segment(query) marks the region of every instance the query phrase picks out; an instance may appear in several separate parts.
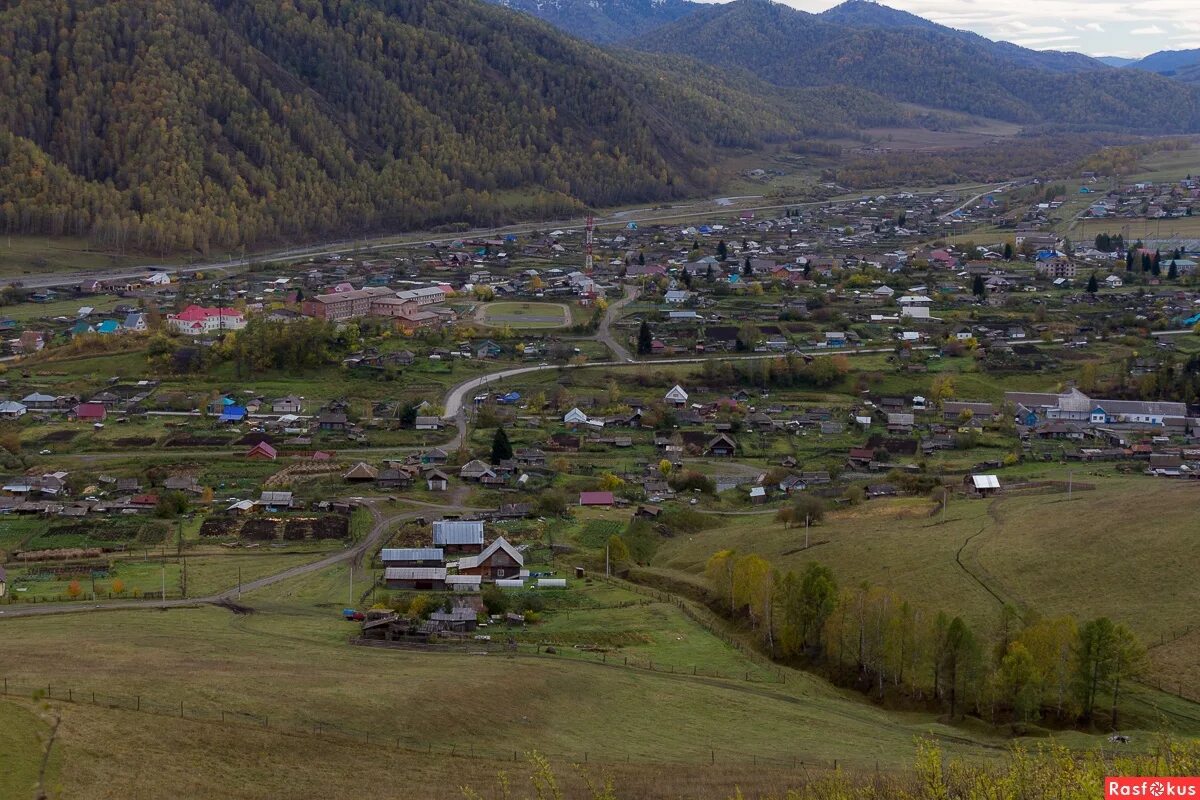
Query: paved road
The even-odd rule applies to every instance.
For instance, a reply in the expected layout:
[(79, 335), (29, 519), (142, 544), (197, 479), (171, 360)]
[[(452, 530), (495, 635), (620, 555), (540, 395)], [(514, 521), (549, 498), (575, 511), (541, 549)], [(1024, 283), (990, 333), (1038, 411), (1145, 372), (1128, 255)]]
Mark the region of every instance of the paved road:
[(362, 540), (351, 547), (310, 563), (301, 565), (233, 587), (213, 595), (202, 597), (161, 601), (133, 600), (103, 601), (96, 603), (77, 601), (70, 603), (50, 603), (25, 606), (6, 606), (0, 610), (0, 620), (23, 617), (129, 609), (156, 609), (186, 607), (236, 601), (241, 593), (254, 591), (279, 582), (321, 570), (345, 561), (360, 565), (363, 557), (380, 545), (395, 523), (423, 515), (422, 510), (385, 516), (375, 506), (376, 501), (367, 501), (363, 503), (370, 511), (376, 523)]
[[(457, 420), (466, 406), (465, 401), (467, 393), (498, 383), (508, 378), (544, 371), (603, 367), (654, 366), (660, 365), (774, 359), (785, 357), (787, 353), (772, 352), (763, 354), (657, 359), (650, 361), (605, 361), (580, 364), (533, 366), (507, 369), (470, 379), (451, 388), (447, 393), (444, 404), (444, 419)], [(839, 349), (815, 348), (792, 351), (808, 355), (834, 355), (839, 354), (848, 356), (895, 352), (893, 347), (878, 348)], [(913, 349), (932, 350), (934, 346), (924, 345)]]
[[(152, 270), (175, 274), (240, 270), (251, 264), (270, 264), (323, 256), (356, 253), (407, 246), (445, 245), (468, 238), (494, 238), (508, 234), (528, 234), (536, 231), (559, 230), (566, 232), (582, 232), (586, 226), (584, 218), (490, 228), (478, 228), (447, 237), (430, 238), (419, 233), (399, 234), (353, 240), (339, 240), (306, 247), (297, 247), (238, 258), (229, 258), (185, 265), (171, 264), (150, 264), (134, 268), (58, 273), (44, 277), (18, 276), (8, 281), (33, 289), (73, 286), (90, 279), (111, 280), (140, 278)], [(717, 205), (717, 200), (704, 200), (671, 209), (616, 212), (596, 220), (595, 227), (623, 227), (631, 222), (646, 223), (709, 217), (734, 211), (769, 211), (790, 208), (817, 207), (844, 202), (847, 198), (829, 200), (757, 205), (745, 207)], [(919, 196), (937, 196), (938, 191), (915, 192)], [(979, 197), (995, 188), (989, 186)], [(968, 190), (981, 187), (971, 186), (960, 190)], [(869, 192), (853, 194), (856, 198)]]

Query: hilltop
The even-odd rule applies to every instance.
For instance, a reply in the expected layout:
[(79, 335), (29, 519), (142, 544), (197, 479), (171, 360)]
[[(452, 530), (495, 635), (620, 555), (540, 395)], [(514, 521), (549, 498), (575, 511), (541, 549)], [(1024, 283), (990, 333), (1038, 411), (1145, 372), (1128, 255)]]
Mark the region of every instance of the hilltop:
[[(808, 14), (768, 0), (739, 0), (709, 7), (653, 31), (635, 44), (646, 50), (685, 53), (718, 66), (742, 66), (767, 81), (783, 86), (849, 85), (881, 94), (895, 100), (1024, 123), (1131, 128), (1139, 119), (1162, 118), (1170, 130), (1189, 131), (1200, 125), (1200, 107), (1195, 90), (1164, 78), (1137, 71), (1111, 69), (1084, 57), (1039, 54), (995, 43), (930, 24), (897, 24), (910, 16), (871, 4), (857, 2), (835, 8), (829, 17)], [(1062, 59), (1079, 62), (1075, 71), (1066, 71)]]

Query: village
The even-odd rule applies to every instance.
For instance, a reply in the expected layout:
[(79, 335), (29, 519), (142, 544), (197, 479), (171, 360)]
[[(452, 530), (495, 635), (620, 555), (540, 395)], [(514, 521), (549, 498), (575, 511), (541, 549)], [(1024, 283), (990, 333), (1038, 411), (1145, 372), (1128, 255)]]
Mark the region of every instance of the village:
[[(1196, 240), (1126, 241), (1118, 232), (1075, 244), (1059, 231), (1079, 213), (1062, 205), (1061, 187), (1025, 181), (978, 192), (898, 193), (763, 212), (717, 209), (706, 222), (598, 225), (405, 245), (389, 252), (325, 257), (225, 274), (150, 272), (143, 280), (97, 281), (28, 293), (9, 286), (9, 365), (3, 377), (4, 472), (0, 508), (12, 531), (0, 538), (6, 564), (4, 603), (95, 600), (96, 575), (148, 599), (197, 596), (186, 575), (233, 554), (265, 552), (311, 559), (363, 541), (369, 517), (385, 508), (404, 523), (398, 534), (373, 537), (362, 568), (369, 592), (346, 600), (445, 596), (433, 621), (375, 613), (363, 635), (406, 638), (463, 629), (497, 592), (558, 590), (599, 569), (598, 555), (545, 547), (559, 528), (614, 518), (669, 533), (673, 514), (765, 513), (788, 522), (805, 506), (835, 509), (905, 497), (985, 497), (1038, 483), (1028, 475), (1040, 463), (1160, 478), (1200, 478), (1200, 416), (1193, 405), (1200, 290), (1194, 283)], [(1120, 197), (1165, 192), (1183, 202), (1196, 192), (1189, 178), (1170, 185), (1121, 187)]]

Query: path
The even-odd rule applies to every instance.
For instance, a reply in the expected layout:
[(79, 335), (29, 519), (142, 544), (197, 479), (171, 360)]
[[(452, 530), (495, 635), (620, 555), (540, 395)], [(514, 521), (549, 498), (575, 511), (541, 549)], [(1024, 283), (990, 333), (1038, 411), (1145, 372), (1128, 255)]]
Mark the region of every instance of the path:
[[(7, 606), (0, 610), (0, 620), (12, 618), (98, 611), (134, 609), (155, 609), (176, 608), (235, 601), (242, 593), (264, 588), (273, 584), (322, 570), (346, 561), (359, 565), (364, 556), (379, 546), (396, 523), (423, 515), (421, 510), (386, 516), (376, 507), (377, 500), (367, 500), (362, 504), (371, 511), (375, 524), (362, 540), (351, 547), (310, 563), (296, 566), (277, 573), (250, 581), (215, 594), (202, 597), (173, 599), (164, 601), (142, 600), (103, 601), (98, 603), (81, 602), (40, 604), (17, 608)], [(443, 510), (460, 510), (453, 507), (443, 507)]]
[(609, 305), (603, 317), (596, 335), (596, 340), (606, 345), (617, 360), (631, 361), (632, 357), (630, 353), (613, 335), (611, 331), (611, 325), (620, 310), (637, 298), (639, 292), (637, 287), (633, 285), (628, 285), (622, 298)]

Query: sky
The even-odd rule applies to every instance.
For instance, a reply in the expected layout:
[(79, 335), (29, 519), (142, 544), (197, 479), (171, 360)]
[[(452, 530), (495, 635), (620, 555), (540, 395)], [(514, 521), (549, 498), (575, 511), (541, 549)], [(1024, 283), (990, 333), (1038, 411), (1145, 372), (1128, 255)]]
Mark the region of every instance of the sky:
[[(947, 26), (973, 31), (989, 38), (1004, 40), (1033, 49), (1069, 50), (1096, 56), (1142, 57), (1156, 51), (1200, 48), (1200, 0), (1002, 0), (886, 0), (884, 4), (918, 15)], [(841, 0), (781, 0), (794, 7), (815, 13), (837, 4)]]

